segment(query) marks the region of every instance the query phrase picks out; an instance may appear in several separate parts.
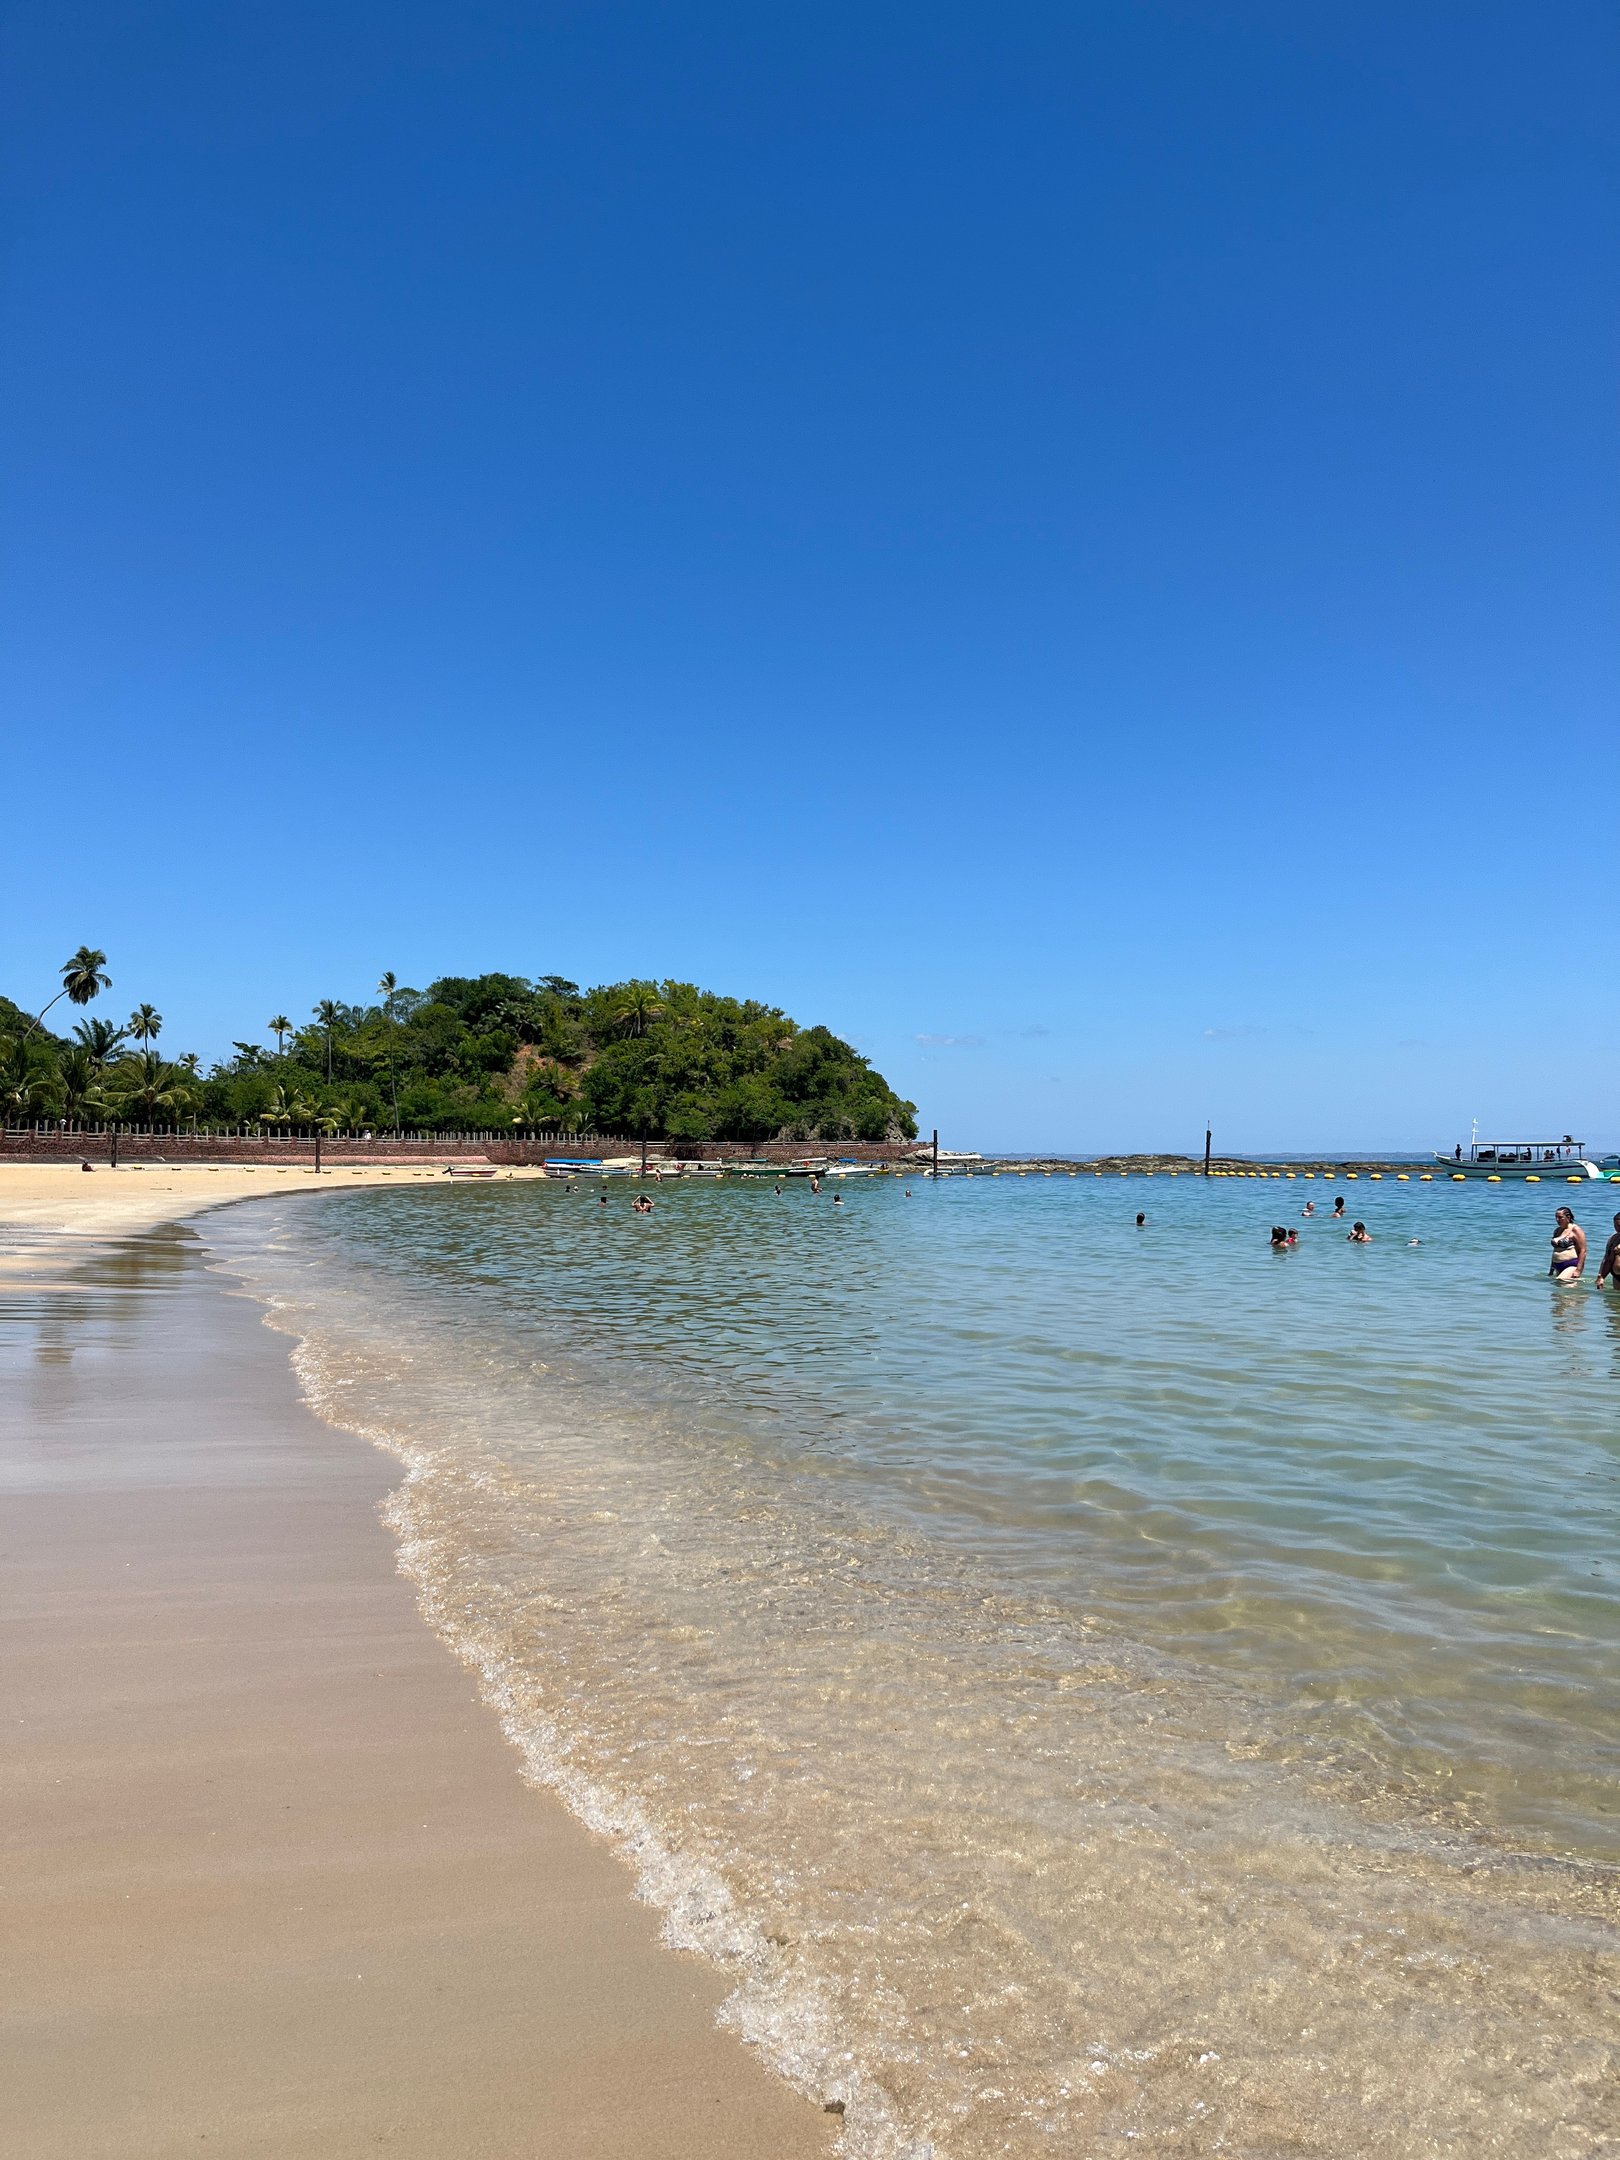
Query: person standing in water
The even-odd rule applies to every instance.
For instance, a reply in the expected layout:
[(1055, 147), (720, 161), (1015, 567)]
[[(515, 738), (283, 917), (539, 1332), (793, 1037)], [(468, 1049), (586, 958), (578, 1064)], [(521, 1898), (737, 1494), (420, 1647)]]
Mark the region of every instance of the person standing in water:
[(1137, 1212), (1135, 1219), (1135, 1226), (1139, 1229), (1145, 1226), (1146, 1220), (1145, 1212)]
[(1301, 1211), (1302, 1218), (1312, 1218), (1316, 1214), (1314, 1200), (1307, 1200)]
[(1358, 1220), (1354, 1223), (1351, 1231), (1348, 1235), (1348, 1242), (1364, 1243), (1373, 1242), (1372, 1238), (1364, 1223)]
[(1346, 1208), (1346, 1204), (1343, 1196), (1336, 1196), (1332, 1212), (1332, 1220), (1344, 1219)]
[(1556, 1210), (1556, 1228), (1551, 1242), (1552, 1250), (1549, 1273), (1555, 1282), (1572, 1285), (1577, 1284), (1584, 1269), (1586, 1254), (1586, 1234), (1575, 1221), (1570, 1207), (1562, 1206)]
[(1620, 1289), (1620, 1212), (1614, 1216), (1614, 1231), (1607, 1241), (1598, 1273), (1595, 1279), (1597, 1287), (1602, 1288), (1606, 1280), (1615, 1288)]

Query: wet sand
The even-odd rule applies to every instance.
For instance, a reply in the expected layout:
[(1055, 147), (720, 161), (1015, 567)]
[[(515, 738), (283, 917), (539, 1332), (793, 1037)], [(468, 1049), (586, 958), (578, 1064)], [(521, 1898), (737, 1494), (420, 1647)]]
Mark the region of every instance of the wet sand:
[[(621, 1864), (546, 1795), (529, 1788), (471, 1678), (423, 1623), (375, 1510), (399, 1473), (382, 1455), (317, 1421), (298, 1401), (283, 1339), (202, 1267), (195, 1232), (163, 1227), (92, 1253), (65, 1287), (8, 1283), (0, 1300), (0, 1626), (4, 1631), (4, 1948), (0, 1952), (0, 2062), (9, 2148), (36, 2160), (165, 2160), (171, 2155), (415, 2156), (792, 2160), (831, 2151), (836, 2123), (774, 2079), (714, 2021), (724, 1981), (662, 1945)], [(170, 1199), (151, 1172), (127, 1180), (148, 1208)], [(0, 1187), (0, 1216), (19, 1200), (14, 1170)]]

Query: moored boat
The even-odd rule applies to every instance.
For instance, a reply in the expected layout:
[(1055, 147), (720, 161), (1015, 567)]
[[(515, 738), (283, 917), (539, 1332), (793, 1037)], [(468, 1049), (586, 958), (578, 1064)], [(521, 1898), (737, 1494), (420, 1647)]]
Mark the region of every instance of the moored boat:
[(1456, 1178), (1498, 1181), (1580, 1179), (1604, 1174), (1586, 1160), (1585, 1143), (1566, 1135), (1560, 1140), (1485, 1142), (1472, 1139), (1466, 1149), (1459, 1143), (1449, 1156), (1437, 1152), (1434, 1159)]

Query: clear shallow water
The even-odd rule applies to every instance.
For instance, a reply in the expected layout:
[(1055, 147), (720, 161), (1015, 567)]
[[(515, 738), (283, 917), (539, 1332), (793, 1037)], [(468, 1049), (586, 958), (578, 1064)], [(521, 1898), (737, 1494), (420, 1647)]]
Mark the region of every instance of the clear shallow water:
[(1595, 2153), (1620, 2132), (1614, 2084), (1616, 1767), (1620, 1298), (1552, 1290), (1542, 1271), (1557, 1189), (1346, 1184), (1378, 1242), (1359, 1250), (1322, 1219), (1283, 1257), (1265, 1239), (1321, 1182), (1057, 1179), (852, 1181), (839, 1208), (797, 1186), (663, 1187), (652, 1220), (631, 1218), (626, 1187), (411, 1187), (238, 1215), (208, 1234), (298, 1337), (306, 1387), (327, 1415), (384, 1442), (410, 1466), (395, 1520), (430, 1616), (478, 1666), (533, 1770), (632, 1849), (675, 1934), (733, 1968), (736, 2022), (808, 2090), (841, 2101), (855, 2154), (1110, 2153), (1124, 2137), (1160, 2153)]

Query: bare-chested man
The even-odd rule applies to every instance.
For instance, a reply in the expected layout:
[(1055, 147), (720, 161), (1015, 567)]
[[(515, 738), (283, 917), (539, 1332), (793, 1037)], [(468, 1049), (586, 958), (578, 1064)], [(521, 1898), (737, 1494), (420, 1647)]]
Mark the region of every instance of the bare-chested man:
[(1614, 1288), (1620, 1289), (1620, 1212), (1614, 1216), (1614, 1231), (1606, 1243), (1596, 1279), (1597, 1287), (1602, 1288), (1606, 1281)]

